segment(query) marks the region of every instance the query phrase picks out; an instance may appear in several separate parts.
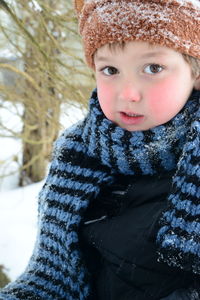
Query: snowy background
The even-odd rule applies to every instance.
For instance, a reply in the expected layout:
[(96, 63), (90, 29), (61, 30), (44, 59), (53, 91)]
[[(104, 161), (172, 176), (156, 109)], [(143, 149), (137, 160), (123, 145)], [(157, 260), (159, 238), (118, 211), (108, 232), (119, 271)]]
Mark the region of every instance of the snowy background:
[[(35, 241), (37, 226), (37, 196), (44, 182), (44, 181), (21, 188), (17, 188), (18, 179), (19, 175), (16, 171), (18, 166), (17, 162), (13, 159), (16, 155), (20, 158), (21, 145), (19, 140), (11, 138), (0, 138), (0, 264), (4, 265), (6, 269), (6, 272), (12, 281), (22, 273), (26, 266), (31, 255)], [(74, 107), (69, 109), (63, 106), (61, 111), (63, 111), (61, 118), (61, 123), (64, 128), (68, 127), (79, 120), (83, 118), (83, 113), (78, 108)], [(0, 119), (3, 120), (5, 124), (11, 128), (21, 130), (21, 126), (20, 119), (15, 116), (15, 111), (10, 107), (9, 111), (6, 109), (0, 109)], [(5, 159), (9, 161), (8, 165), (1, 164)], [(10, 173), (14, 173), (3, 178), (1, 176)]]

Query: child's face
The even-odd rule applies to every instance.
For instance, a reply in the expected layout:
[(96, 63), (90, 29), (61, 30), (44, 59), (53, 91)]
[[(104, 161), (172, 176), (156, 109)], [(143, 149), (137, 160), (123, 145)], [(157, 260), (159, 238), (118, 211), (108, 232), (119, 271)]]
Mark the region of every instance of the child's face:
[(171, 49), (160, 46), (151, 46), (147, 43), (143, 42), (128, 42), (123, 49), (119, 47), (115, 49), (110, 49), (107, 45), (99, 48), (94, 57), (98, 96), (101, 107), (106, 117), (121, 127), (130, 131), (146, 130), (165, 123), (174, 117), (182, 108), (185, 104), (197, 80), (191, 76), (191, 68), (186, 62), (181, 54)]

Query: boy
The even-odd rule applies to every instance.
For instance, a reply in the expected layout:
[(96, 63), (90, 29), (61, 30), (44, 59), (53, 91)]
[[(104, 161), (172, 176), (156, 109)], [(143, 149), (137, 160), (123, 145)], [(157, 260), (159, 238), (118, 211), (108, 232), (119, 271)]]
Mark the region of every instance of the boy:
[(199, 33), (200, 17), (200, 2), (196, 0), (157, 0), (145, 1), (76, 0), (75, 6), (78, 13), (80, 29), (84, 44), (87, 63), (96, 71), (97, 89), (92, 94), (88, 116), (83, 121), (66, 131), (56, 143), (54, 157), (47, 180), (40, 194), (39, 209), (38, 235), (34, 251), (26, 271), (13, 283), (7, 286), (0, 294), (0, 300), (35, 299), (60, 299), (130, 300), (134, 299), (151, 300), (199, 299), (200, 250), (199, 237), (199, 185), (200, 169), (199, 165), (200, 147), (199, 135), (200, 129), (199, 91), (200, 87), (200, 37)]

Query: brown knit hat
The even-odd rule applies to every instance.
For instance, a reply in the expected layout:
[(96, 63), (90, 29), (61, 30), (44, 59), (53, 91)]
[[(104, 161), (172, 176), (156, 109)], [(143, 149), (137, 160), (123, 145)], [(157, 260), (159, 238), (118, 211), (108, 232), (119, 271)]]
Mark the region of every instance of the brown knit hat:
[(80, 33), (83, 39), (86, 61), (90, 67), (94, 67), (93, 56), (96, 50), (102, 46), (108, 43), (127, 41), (145, 41), (153, 44), (157, 44), (171, 48), (180, 52), (200, 59), (200, 0), (74, 0), (75, 4), (75, 8), (78, 15)]

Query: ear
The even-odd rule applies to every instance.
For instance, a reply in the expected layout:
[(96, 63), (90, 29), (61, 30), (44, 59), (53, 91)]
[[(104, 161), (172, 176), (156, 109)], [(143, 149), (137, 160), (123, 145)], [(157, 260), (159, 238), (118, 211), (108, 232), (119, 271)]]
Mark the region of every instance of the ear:
[(196, 90), (200, 90), (200, 75), (199, 77), (197, 77), (196, 81), (195, 79), (194, 87)]
[(74, 0), (74, 3), (75, 9), (78, 15), (79, 14), (80, 14), (84, 5), (84, 0)]

